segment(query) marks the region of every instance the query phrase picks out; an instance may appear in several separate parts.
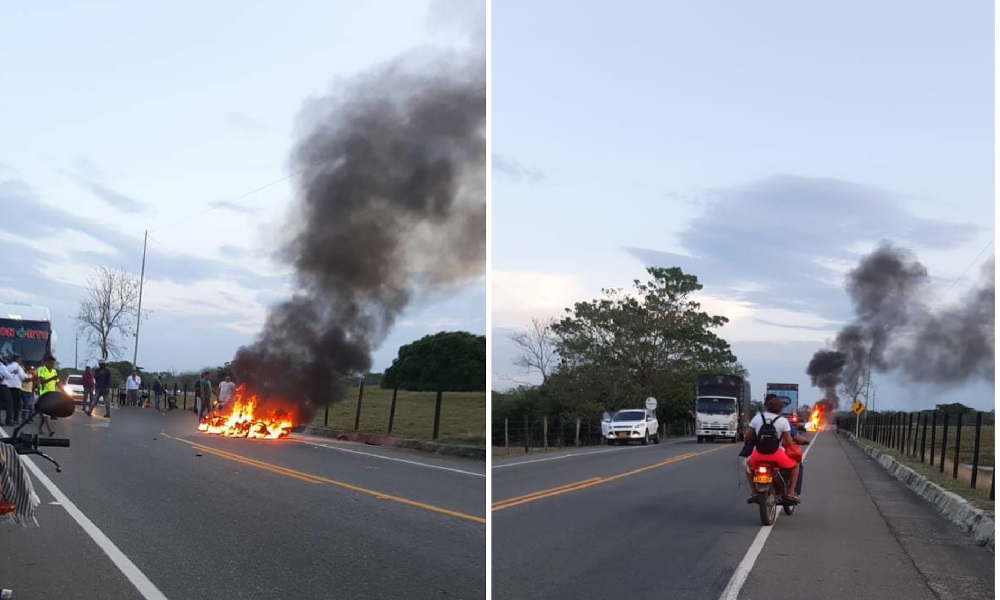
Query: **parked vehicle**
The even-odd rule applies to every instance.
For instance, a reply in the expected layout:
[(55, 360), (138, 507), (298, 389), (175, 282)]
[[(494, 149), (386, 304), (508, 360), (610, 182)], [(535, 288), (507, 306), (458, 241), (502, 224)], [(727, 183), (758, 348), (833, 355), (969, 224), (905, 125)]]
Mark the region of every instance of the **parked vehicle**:
[(9, 356), (19, 353), (24, 367), (39, 366), (46, 354), (53, 354), (57, 351), (56, 334), (52, 329), (50, 312), (47, 307), (27, 304), (0, 303), (0, 355)]

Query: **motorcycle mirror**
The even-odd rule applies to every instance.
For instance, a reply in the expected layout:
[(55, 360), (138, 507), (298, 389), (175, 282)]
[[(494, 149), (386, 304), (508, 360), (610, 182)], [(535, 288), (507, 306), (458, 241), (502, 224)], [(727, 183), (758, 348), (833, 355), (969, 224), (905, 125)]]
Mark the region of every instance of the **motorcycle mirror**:
[(39, 397), (36, 403), (36, 410), (40, 413), (51, 417), (64, 418), (71, 416), (75, 411), (75, 402), (64, 394), (58, 391), (54, 391), (43, 394)]

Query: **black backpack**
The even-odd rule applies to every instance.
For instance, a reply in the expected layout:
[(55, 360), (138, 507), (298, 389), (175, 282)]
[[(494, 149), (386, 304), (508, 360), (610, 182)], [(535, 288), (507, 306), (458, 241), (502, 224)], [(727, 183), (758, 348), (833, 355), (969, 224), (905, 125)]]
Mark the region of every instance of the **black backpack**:
[(763, 454), (773, 454), (779, 450), (781, 443), (781, 438), (774, 425), (775, 420), (782, 418), (780, 415), (776, 417), (769, 422), (764, 419), (762, 414), (762, 420), (763, 424), (756, 433), (756, 448), (758, 453)]

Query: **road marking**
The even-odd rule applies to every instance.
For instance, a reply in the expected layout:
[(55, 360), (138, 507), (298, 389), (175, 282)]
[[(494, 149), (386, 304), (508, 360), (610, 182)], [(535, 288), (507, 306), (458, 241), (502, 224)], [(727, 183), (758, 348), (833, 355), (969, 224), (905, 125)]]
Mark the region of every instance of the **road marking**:
[(619, 451), (622, 449), (608, 449), (604, 450), (588, 452), (571, 453), (557, 456), (523, 461), (520, 461), (492, 466), (493, 469), (506, 468), (523, 465), (564, 459), (573, 457), (595, 455), (615, 451)]
[(730, 446), (721, 446), (709, 450), (679, 455), (657, 463), (608, 477), (596, 477), (568, 484), (498, 501), (492, 504), (492, 511), (498, 511), (535, 501), (576, 491), (614, 481), (665, 466), (671, 464), (724, 449), (730, 448)]
[[(506, 468), (529, 464), (558, 460), (574, 457), (595, 455), (610, 452), (622, 452), (631, 449), (650, 448), (654, 446), (631, 446), (624, 448), (612, 448), (601, 450), (585, 452), (577, 452), (565, 454), (557, 456), (529, 460), (510, 462), (497, 465), (492, 465), (492, 469)], [(684, 438), (666, 443), (668, 445), (673, 445), (693, 440), (695, 438)]]
[[(33, 461), (28, 460), (28, 455), (20, 456), (22, 461), (39, 482), (43, 484), (56, 500), (112, 561), (146, 600), (167, 600), (165, 596), (113, 542), (87, 517), (76, 506), (41, 470)], [(0, 429), (4, 437), (8, 437), (7, 431)]]
[(237, 462), (252, 466), (278, 474), (298, 479), (309, 483), (318, 484), (325, 483), (322, 479), (312, 476), (308, 474), (266, 463), (198, 444), (170, 436), (167, 434), (161, 433), (166, 437), (191, 444), (203, 452), (212, 454)]
[[(775, 522), (770, 526), (762, 525), (760, 530), (755, 537), (750, 547), (734, 573), (720, 597), (720, 600), (736, 600), (764, 545), (782, 512), (779, 509), (776, 513)], [(803, 453), (803, 457), (801, 462), (805, 462), (806, 457), (821, 433), (817, 431), (810, 444)]]
[(454, 468), (430, 464), (371, 453), (330, 445), (313, 442), (297, 438), (288, 438), (298, 443), (306, 444), (322, 448), (366, 456), (418, 466), (485, 478), (485, 474)]
[(372, 490), (358, 486), (266, 463), (206, 446), (187, 440), (179, 438), (163, 433), (165, 437), (187, 444), (206, 452), (231, 460), (312, 483), (327, 484), (365, 494), (380, 499), (388, 500), (413, 507), (482, 524), (486, 524), (486, 519), (452, 510)]
[(533, 492), (519, 496), (509, 498), (493, 503), (493, 507), (509, 504), (513, 502), (546, 494), (551, 492), (564, 491), (570, 491), (570, 489), (586, 484), (599, 482), (603, 478), (597, 477), (589, 479), (575, 482), (543, 490)]

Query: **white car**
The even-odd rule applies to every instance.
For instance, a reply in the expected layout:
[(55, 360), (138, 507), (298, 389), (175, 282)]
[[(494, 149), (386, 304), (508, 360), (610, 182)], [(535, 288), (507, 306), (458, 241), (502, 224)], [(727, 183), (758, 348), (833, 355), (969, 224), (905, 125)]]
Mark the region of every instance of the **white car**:
[(82, 404), (84, 400), (83, 376), (80, 374), (70, 374), (62, 387), (64, 392), (73, 398), (75, 402)]
[(609, 444), (626, 444), (632, 440), (639, 440), (643, 445), (647, 445), (651, 439), (656, 444), (660, 443), (659, 424), (653, 412), (642, 409), (625, 409), (611, 415), (610, 420), (602, 424), (602, 433)]

